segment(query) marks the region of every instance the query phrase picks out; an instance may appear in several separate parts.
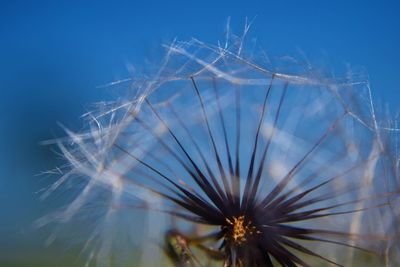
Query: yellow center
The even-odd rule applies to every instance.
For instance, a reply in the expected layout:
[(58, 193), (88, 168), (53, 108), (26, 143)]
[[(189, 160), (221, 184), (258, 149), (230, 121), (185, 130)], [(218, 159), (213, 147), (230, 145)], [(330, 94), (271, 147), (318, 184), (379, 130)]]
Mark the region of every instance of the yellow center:
[(251, 225), (252, 222), (250, 220), (246, 225), (245, 221), (245, 217), (243, 215), (238, 217), (234, 217), (230, 220), (231, 219), (226, 218), (226, 222), (230, 225), (232, 226), (232, 230), (230, 232), (228, 237), (232, 239), (234, 243), (238, 244), (239, 245), (247, 240), (247, 236), (252, 234), (255, 233), (260, 233), (260, 231), (256, 231), (256, 227)]

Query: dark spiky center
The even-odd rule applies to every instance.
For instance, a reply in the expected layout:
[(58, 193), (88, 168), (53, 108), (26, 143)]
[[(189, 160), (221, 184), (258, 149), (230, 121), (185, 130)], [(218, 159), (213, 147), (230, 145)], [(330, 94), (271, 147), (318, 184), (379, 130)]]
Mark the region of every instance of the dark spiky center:
[[(224, 162), (207, 114), (207, 109), (194, 77), (190, 77), (195, 94), (198, 99), (207, 139), (211, 144), (211, 153), (214, 157), (209, 158), (204, 154), (202, 145), (204, 140), (197, 140), (186, 124), (185, 119), (169, 105), (165, 106), (166, 111), (173, 115), (174, 128), (151, 103), (149, 99), (145, 99), (146, 111), (150, 112), (156, 121), (154, 126), (138, 115), (134, 118), (137, 125), (150, 133), (172, 161), (166, 160), (156, 153), (142, 149), (149, 154), (147, 158), (135, 155), (119, 144), (113, 145), (136, 161), (145, 169), (139, 169), (134, 173), (162, 186), (159, 190), (149, 186), (144, 187), (175, 204), (182, 209), (166, 209), (167, 213), (191, 222), (221, 227), (216, 232), (191, 239), (197, 244), (207, 240), (222, 241), (218, 249), (211, 249), (201, 244), (199, 247), (215, 259), (217, 252), (224, 261), (224, 266), (272, 267), (276, 266), (273, 260), (282, 266), (311, 266), (295, 254), (300, 253), (317, 258), (337, 266), (341, 265), (313, 251), (299, 242), (306, 241), (315, 241), (366, 250), (336, 239), (347, 237), (351, 242), (360, 236), (351, 233), (314, 228), (305, 228), (294, 224), (315, 219), (356, 212), (362, 210), (330, 211), (337, 208), (358, 203), (363, 199), (350, 200), (333, 205), (329, 201), (353, 190), (353, 183), (336, 192), (326, 188), (339, 179), (348, 178), (349, 173), (369, 162), (356, 162), (338, 173), (324, 173), (325, 166), (317, 167), (313, 161), (309, 169), (304, 170), (304, 166), (319, 149), (327, 138), (331, 137), (349, 113), (345, 110), (314, 138), (313, 142), (268, 192), (259, 191), (261, 180), (270, 178), (265, 169), (268, 164), (268, 152), (278, 126), (280, 113), (289, 83), (285, 82), (281, 91), (272, 121), (272, 130), (263, 142), (261, 131), (264, 123), (274, 76), (273, 74), (265, 94), (254, 138), (250, 140), (247, 171), (241, 169), (243, 158), (240, 148), (243, 136), (241, 122), (242, 115), (239, 88), (235, 92), (236, 124), (236, 133), (234, 137), (230, 137), (219, 100), (218, 88), (214, 87), (219, 121), (225, 146), (225, 152), (228, 166), (224, 166)], [(173, 248), (172, 252), (185, 264), (193, 258), (191, 265), (198, 261), (188, 247), (192, 242), (181, 239), (180, 235), (169, 241)], [(343, 160), (346, 150), (333, 157), (328, 159), (327, 166)], [(176, 168), (194, 184), (194, 188), (188, 183), (175, 179), (181, 175), (174, 173)], [(160, 124), (166, 128), (166, 135), (161, 135), (158, 131)], [(300, 187), (289, 185), (295, 179), (300, 179), (299, 183)], [(342, 146), (342, 137), (332, 144)], [(191, 156), (192, 150), (199, 156)], [(229, 141), (236, 137), (236, 142)], [(324, 188), (329, 191), (320, 192)], [(269, 109), (271, 113), (275, 110)]]

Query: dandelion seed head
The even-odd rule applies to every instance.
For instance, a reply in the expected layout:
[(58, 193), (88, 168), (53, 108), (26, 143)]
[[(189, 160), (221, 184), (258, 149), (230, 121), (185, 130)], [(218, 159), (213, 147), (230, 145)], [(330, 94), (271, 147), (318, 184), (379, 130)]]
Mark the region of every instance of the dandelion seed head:
[[(307, 266), (310, 259), (339, 266), (354, 262), (354, 248), (363, 251), (376, 249), (373, 244), (384, 242), (387, 225), (374, 221), (376, 214), (387, 208), (387, 196), (395, 194), (381, 185), (377, 177), (383, 173), (382, 163), (385, 152), (368, 82), (353, 75), (341, 79), (316, 72), (308, 62), (306, 69), (291, 58), (275, 65), (255, 45), (249, 50), (245, 41), (249, 28), (247, 22), (242, 37), (227, 33), (225, 41), (212, 46), (195, 39), (184, 42), (175, 41), (165, 46), (166, 55), (157, 72), (147, 77), (122, 80), (109, 85), (129, 84), (128, 96), (115, 101), (100, 103), (84, 116), (88, 126), (79, 134), (65, 128), (68, 137), (55, 140), (66, 161), (61, 178), (47, 191), (46, 196), (71, 183), (77, 192), (72, 200), (62, 209), (40, 220), (40, 225), (56, 222), (67, 223), (86, 212), (86, 218), (97, 215), (96, 225), (86, 244), (90, 248), (89, 259), (100, 265), (113, 265), (111, 254), (118, 245), (118, 236), (133, 236), (144, 243), (140, 261), (156, 263), (155, 246), (145, 240), (160, 241), (165, 232), (167, 254), (177, 262), (199, 266), (205, 265), (196, 255), (196, 249), (214, 261), (222, 261), (224, 266), (293, 266)], [(137, 219), (133, 214), (139, 210), (144, 212), (142, 237), (120, 231), (120, 225), (130, 225)], [(205, 225), (214, 232), (196, 231), (194, 238), (184, 233), (187, 228)], [(167, 231), (173, 218), (180, 220), (175, 230)], [(89, 208), (100, 201), (101, 212), (94, 212)]]

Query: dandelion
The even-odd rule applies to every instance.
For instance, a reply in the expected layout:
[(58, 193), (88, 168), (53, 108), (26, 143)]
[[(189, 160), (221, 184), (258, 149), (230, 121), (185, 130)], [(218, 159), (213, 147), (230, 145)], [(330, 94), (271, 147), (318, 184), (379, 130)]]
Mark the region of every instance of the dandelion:
[[(384, 224), (375, 219), (376, 214), (386, 209), (388, 200), (395, 192), (383, 187), (376, 178), (385, 152), (379, 137), (368, 82), (359, 77), (333, 78), (292, 62), (275, 64), (256, 47), (249, 49), (244, 40), (248, 30), (247, 24), (241, 37), (234, 36), (228, 29), (225, 43), (214, 46), (205, 44), (195, 39), (188, 42), (175, 42), (167, 46), (167, 54), (160, 70), (150, 79), (129, 79), (135, 95), (110, 103), (101, 103), (98, 109), (85, 115), (91, 127), (87, 132), (77, 134), (67, 130), (70, 139), (58, 141), (58, 145), (68, 162), (67, 171), (48, 191), (53, 191), (72, 177), (83, 181), (76, 197), (65, 209), (43, 218), (42, 223), (57, 221), (67, 222), (86, 206), (98, 202), (105, 191), (107, 195), (104, 220), (98, 223), (95, 233), (89, 238), (88, 247), (96, 235), (100, 237), (100, 244), (92, 255), (97, 255), (97, 263), (113, 264), (107, 257), (115, 239), (101, 237), (106, 229), (115, 229), (117, 221), (113, 220), (115, 213), (128, 214), (134, 210), (145, 210), (147, 214), (147, 235), (160, 242), (165, 238), (164, 250), (174, 264), (180, 266), (204, 266), (214, 263), (225, 266), (315, 266), (319, 264), (339, 266), (349, 266), (373, 254), (379, 262), (380, 249), (386, 241)], [(170, 216), (179, 220), (173, 230), (167, 231)], [(133, 223), (138, 217), (130, 217), (126, 222)], [(154, 253), (142, 260), (154, 260)], [(196, 230), (190, 233), (191, 226)]]

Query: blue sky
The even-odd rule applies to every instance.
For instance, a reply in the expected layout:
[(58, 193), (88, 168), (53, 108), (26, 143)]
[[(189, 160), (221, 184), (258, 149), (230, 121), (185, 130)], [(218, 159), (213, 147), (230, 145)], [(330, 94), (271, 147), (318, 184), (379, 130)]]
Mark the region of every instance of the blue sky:
[(38, 146), (39, 141), (61, 135), (57, 120), (75, 129), (80, 128), (79, 115), (85, 112), (85, 105), (100, 100), (109, 94), (96, 86), (118, 79), (130, 77), (125, 65), (131, 64), (140, 70), (147, 59), (157, 59), (162, 52), (161, 44), (177, 38), (183, 40), (193, 37), (212, 43), (222, 39), (226, 21), (229, 16), (234, 30), (241, 31), (246, 17), (255, 19), (251, 32), (272, 56), (293, 55), (301, 51), (313, 61), (325, 63), (332, 71), (340, 73), (348, 65), (355, 69), (365, 69), (369, 75), (374, 97), (382, 103), (387, 103), (393, 112), (399, 111), (398, 73), (400, 69), (400, 5), (398, 1), (212, 1), (0, 1), (0, 203), (0, 210), (3, 216), (0, 229), (11, 239), (21, 240), (30, 236), (26, 233), (30, 223), (43, 209), (35, 192), (43, 186), (43, 180), (33, 175), (52, 167), (57, 161), (50, 149)]

